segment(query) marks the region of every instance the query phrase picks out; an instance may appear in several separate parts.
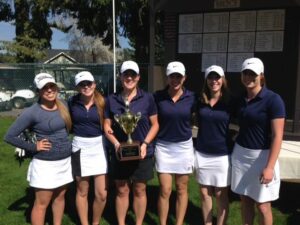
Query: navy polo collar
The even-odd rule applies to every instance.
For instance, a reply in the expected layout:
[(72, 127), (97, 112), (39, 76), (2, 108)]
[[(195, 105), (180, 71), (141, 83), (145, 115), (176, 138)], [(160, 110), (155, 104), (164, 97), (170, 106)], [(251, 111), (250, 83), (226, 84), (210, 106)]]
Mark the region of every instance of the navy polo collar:
[[(254, 100), (264, 99), (262, 98), (266, 97), (268, 90), (265, 86), (264, 86), (263, 85), (261, 89), (255, 97), (256, 98), (253, 98), (250, 102)], [(245, 100), (247, 97), (247, 92), (245, 92)]]
[[(137, 88), (137, 92), (136, 96), (133, 97), (132, 101), (134, 101), (138, 99), (143, 97), (144, 95), (144, 91), (141, 89)], [(118, 102), (122, 102), (120, 103), (125, 104), (124, 101), (121, 90), (120, 92), (116, 93), (115, 94), (114, 96)]]
[[(76, 104), (77, 104), (81, 105), (85, 107), (85, 106), (83, 102), (80, 98), (80, 95), (82, 94), (79, 93), (75, 95), (72, 99), (72, 101)], [(96, 103), (93, 103), (93, 107), (95, 104)]]
[[(179, 100), (187, 97), (191, 96), (191, 92), (186, 89), (187, 88), (183, 87), (183, 93), (180, 97)], [(165, 96), (166, 97), (170, 98), (170, 96), (168, 92), (168, 85), (164, 90), (163, 88), (163, 92)]]

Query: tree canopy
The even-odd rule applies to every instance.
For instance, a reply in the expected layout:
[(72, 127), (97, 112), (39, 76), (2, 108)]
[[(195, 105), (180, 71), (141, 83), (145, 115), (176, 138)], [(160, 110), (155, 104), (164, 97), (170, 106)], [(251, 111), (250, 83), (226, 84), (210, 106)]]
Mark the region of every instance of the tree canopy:
[[(77, 29), (81, 30), (83, 34), (93, 37), (101, 37), (103, 44), (112, 47), (113, 39), (112, 0), (14, 0), (14, 11), (12, 11), (9, 4), (10, 0), (1, 0), (0, 5), (1, 12), (0, 16), (0, 20), (10, 21), (14, 20), (16, 27), (16, 40), (11, 44), (5, 44), (5, 48), (9, 50), (12, 54), (16, 56), (17, 62), (34, 62), (43, 56), (43, 51), (47, 49), (51, 48), (52, 28), (59, 29), (66, 33), (74, 24), (60, 23), (55, 22), (55, 17), (60, 16), (66, 20), (73, 18), (76, 24)], [(118, 25), (116, 31), (119, 34), (124, 36), (129, 39), (130, 44), (135, 50), (134, 58), (138, 61), (144, 63), (148, 62), (149, 56), (149, 11), (148, 0), (117, 0), (116, 3), (116, 17)], [(162, 47), (161, 26), (158, 26), (156, 34), (157, 52), (162, 55)], [(156, 25), (161, 25), (162, 16), (158, 12), (156, 20)], [(156, 57), (160, 60), (162, 58)]]

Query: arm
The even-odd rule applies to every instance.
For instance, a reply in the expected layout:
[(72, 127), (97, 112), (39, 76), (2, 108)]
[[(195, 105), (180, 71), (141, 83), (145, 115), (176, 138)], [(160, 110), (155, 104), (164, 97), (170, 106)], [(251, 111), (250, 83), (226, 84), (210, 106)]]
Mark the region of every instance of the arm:
[(36, 146), (34, 143), (29, 143), (18, 136), (26, 129), (31, 127), (32, 121), (31, 123), (32, 116), (31, 118), (30, 113), (26, 113), (29, 111), (24, 111), (15, 121), (10, 127), (6, 133), (4, 139), (6, 142), (16, 147), (24, 149), (32, 152), (37, 151)]
[(9, 129), (6, 134), (4, 140), (8, 143), (19, 148), (21, 148), (31, 152), (33, 152), (45, 150), (50, 150), (51, 148), (51, 144), (47, 139), (43, 139), (38, 141), (35, 143), (31, 143), (26, 141), (19, 137), (20, 134), (26, 129), (31, 127), (33, 123), (33, 120), (32, 113), (29, 109), (19, 116)]
[(284, 118), (279, 118), (271, 120), (272, 138), (272, 140), (270, 148), (270, 152), (268, 160), (265, 168), (262, 173), (261, 182), (265, 184), (266, 184), (272, 181), (274, 175), (273, 170), (274, 172), (274, 167), (279, 155), (281, 147), (282, 139), (283, 139), (284, 123)]
[(157, 114), (156, 114), (149, 117), (151, 125), (150, 129), (144, 140), (144, 141), (141, 146), (141, 154), (142, 158), (145, 158), (147, 151), (147, 144), (151, 143), (157, 134), (159, 129), (158, 118)]
[(113, 132), (113, 129), (111, 127), (112, 123), (111, 119), (107, 118), (105, 118), (104, 121), (104, 127), (103, 125), (104, 129), (105, 135), (110, 142), (114, 145), (116, 153), (119, 150), (120, 144), (116, 137), (115, 136)]

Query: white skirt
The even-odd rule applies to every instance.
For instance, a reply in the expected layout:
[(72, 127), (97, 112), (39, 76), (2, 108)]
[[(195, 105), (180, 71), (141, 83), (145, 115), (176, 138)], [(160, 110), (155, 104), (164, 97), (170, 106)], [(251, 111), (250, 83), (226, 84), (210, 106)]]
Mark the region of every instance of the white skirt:
[(157, 172), (161, 173), (184, 174), (189, 174), (193, 172), (194, 160), (194, 152), (192, 138), (187, 141), (179, 142), (170, 142), (159, 140), (157, 140), (155, 151), (155, 167)]
[(228, 155), (224, 155), (220, 156), (204, 154), (200, 152), (196, 151), (195, 152), (195, 173), (197, 182), (202, 185), (205, 185), (217, 187), (226, 187), (230, 185), (231, 177), (231, 173), (230, 156)]
[(72, 144), (72, 153), (73, 151), (72, 160), (73, 174), (80, 177), (91, 176), (95, 175), (106, 174), (108, 169), (107, 162), (107, 157), (103, 142), (103, 136), (89, 138), (74, 136)]
[(72, 171), (71, 164), (71, 157), (69, 157), (61, 160), (49, 161), (33, 158), (29, 165), (27, 175), (27, 179), (31, 187), (37, 188), (48, 189), (54, 189), (60, 187), (73, 181)]
[(268, 158), (269, 154), (269, 150), (256, 150), (245, 148), (237, 144), (236, 143), (232, 155), (232, 171), (231, 190), (238, 194), (247, 196), (251, 198), (260, 203), (267, 202), (275, 200), (279, 198), (280, 180), (279, 167), (278, 160), (276, 163), (274, 169), (274, 175), (273, 179), (270, 183), (266, 184), (261, 184), (260, 181), (261, 174), (266, 165)]

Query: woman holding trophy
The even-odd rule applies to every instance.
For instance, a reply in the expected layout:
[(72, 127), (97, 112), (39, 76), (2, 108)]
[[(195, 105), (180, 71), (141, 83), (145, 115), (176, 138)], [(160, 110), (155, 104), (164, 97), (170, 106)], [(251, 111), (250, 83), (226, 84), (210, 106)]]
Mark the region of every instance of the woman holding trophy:
[(154, 148), (152, 141), (155, 137), (159, 128), (157, 116), (157, 111), (153, 96), (138, 88), (138, 84), (140, 79), (139, 68), (136, 62), (132, 61), (126, 61), (121, 65), (120, 74), (120, 78), (122, 86), (122, 90), (109, 96), (107, 99), (104, 116), (104, 130), (107, 137), (114, 147), (115, 154), (112, 154), (112, 176), (115, 181), (116, 189), (116, 201), (115, 199), (117, 219), (119, 225), (125, 225), (126, 216), (129, 205), (129, 195), (131, 185), (133, 190), (133, 208), (136, 218), (136, 225), (142, 225), (147, 206), (146, 185), (147, 181), (153, 178), (153, 160)]
[(82, 225), (88, 225), (88, 199), (90, 180), (94, 179), (94, 187), (95, 197), (93, 202), (92, 225), (99, 224), (106, 203), (107, 193), (107, 163), (106, 152), (103, 143), (103, 118), (105, 101), (103, 96), (96, 90), (96, 84), (93, 75), (87, 71), (82, 71), (75, 76), (75, 83), (78, 94), (70, 98), (68, 102), (69, 108), (73, 123), (72, 131), (74, 135), (72, 146), (72, 164), (73, 174), (76, 178), (76, 185), (77, 189), (76, 194), (76, 205), (80, 220)]
[(193, 171), (194, 153), (193, 148), (191, 122), (192, 120), (192, 114), (195, 110), (196, 100), (194, 93), (184, 88), (183, 85), (186, 79), (185, 68), (181, 62), (176, 61), (169, 63), (166, 69), (167, 81), (167, 86), (165, 89), (158, 91), (154, 95), (158, 110), (158, 116), (160, 127), (157, 139), (155, 153), (156, 164), (155, 165), (160, 184), (160, 192), (158, 200), (158, 211), (160, 223), (162, 225), (166, 225), (169, 208), (169, 200), (172, 189), (172, 177), (174, 176), (177, 194), (176, 205), (176, 225), (181, 225), (183, 223), (188, 201), (188, 194), (187, 189), (189, 176)]

